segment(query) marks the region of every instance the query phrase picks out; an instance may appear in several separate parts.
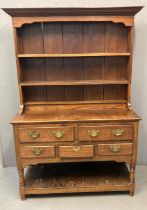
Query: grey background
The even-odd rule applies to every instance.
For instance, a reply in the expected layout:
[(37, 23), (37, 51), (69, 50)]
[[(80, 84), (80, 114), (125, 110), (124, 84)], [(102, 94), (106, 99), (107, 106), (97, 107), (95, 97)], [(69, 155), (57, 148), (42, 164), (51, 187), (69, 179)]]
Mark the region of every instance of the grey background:
[[(19, 108), (19, 99), (17, 85), (16, 68), (15, 59), (12, 27), (11, 18), (0, 9), (0, 148), (0, 167), (3, 161), (4, 166), (15, 166), (15, 154), (13, 134), (12, 126), (10, 124), (12, 117), (18, 112)], [(132, 98), (132, 102), (134, 110), (143, 118), (140, 124), (139, 134), (138, 157), (138, 164), (147, 164), (147, 121), (147, 6), (135, 17), (135, 41), (134, 46), (133, 67), (133, 71)], [(143, 1), (136, 0), (132, 1), (126, 0), (105, 0), (101, 1), (95, 0), (77, 0), (73, 1), (69, 0), (49, 0), (51, 1), (43, 0), (0, 0), (0, 8), (9, 7), (97, 7), (128, 6), (147, 5), (147, 0)]]

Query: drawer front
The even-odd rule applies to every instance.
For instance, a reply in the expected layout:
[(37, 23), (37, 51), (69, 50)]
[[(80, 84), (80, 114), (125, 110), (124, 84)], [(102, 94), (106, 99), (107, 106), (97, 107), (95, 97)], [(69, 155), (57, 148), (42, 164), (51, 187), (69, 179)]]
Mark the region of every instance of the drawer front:
[(21, 142), (47, 142), (64, 141), (73, 141), (74, 139), (74, 127), (70, 127), (69, 126), (65, 127), (33, 127), (23, 128), (19, 128), (19, 138)]
[(59, 149), (59, 157), (64, 158), (73, 158), (78, 157), (76, 158), (80, 157), (79, 158), (93, 157), (93, 145), (84, 145), (80, 146), (60, 146)]
[(40, 158), (40, 157), (44, 158), (51, 157), (55, 157), (55, 150), (54, 146), (21, 146), (20, 149), (20, 154), (21, 158)]
[(133, 138), (133, 126), (129, 125), (111, 125), (109, 126), (80, 126), (79, 129), (79, 140), (82, 141), (91, 141), (104, 140), (108, 141), (109, 140), (132, 140)]
[(131, 143), (122, 143), (120, 144), (99, 144), (98, 147), (98, 155), (131, 155), (132, 153), (132, 148), (133, 144)]

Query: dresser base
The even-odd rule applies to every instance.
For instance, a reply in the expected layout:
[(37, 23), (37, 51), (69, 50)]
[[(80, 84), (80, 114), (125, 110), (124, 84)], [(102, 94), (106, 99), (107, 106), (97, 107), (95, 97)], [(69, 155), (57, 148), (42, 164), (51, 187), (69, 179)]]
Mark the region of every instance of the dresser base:
[[(25, 177), (25, 181), (26, 185), (24, 189), (24, 195), (39, 194), (67, 193), (74, 193), (93, 192), (97, 192), (120, 191), (130, 191), (132, 186), (131, 187), (129, 176), (129, 172), (127, 167), (125, 163), (120, 163), (114, 162), (108, 161), (110, 162), (92, 162), (80, 163), (46, 164), (41, 164), (34, 166), (29, 167), (26, 173)], [(25, 195), (24, 197), (21, 199), (25, 199)]]

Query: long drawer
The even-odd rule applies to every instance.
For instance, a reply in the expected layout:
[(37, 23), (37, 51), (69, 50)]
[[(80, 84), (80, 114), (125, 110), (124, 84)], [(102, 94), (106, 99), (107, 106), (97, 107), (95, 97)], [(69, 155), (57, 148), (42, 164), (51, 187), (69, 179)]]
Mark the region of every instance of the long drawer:
[(133, 126), (131, 125), (110, 125), (106, 126), (79, 126), (79, 140), (82, 141), (96, 141), (103, 140), (101, 141), (116, 140), (132, 140), (133, 138)]
[(110, 155), (131, 155), (133, 150), (133, 144), (131, 143), (122, 143), (118, 144), (99, 144), (98, 147), (97, 152), (98, 150), (97, 155), (101, 155), (105, 156)]
[(36, 158), (40, 157), (44, 158), (51, 157), (49, 158), (54, 157), (55, 157), (55, 150), (54, 146), (20, 146), (20, 154), (21, 158), (34, 158), (38, 157)]
[(20, 142), (46, 142), (69, 141), (73, 141), (74, 139), (74, 127), (70, 126), (62, 127), (63, 126), (59, 127), (41, 127), (33, 126), (35, 127), (19, 128), (19, 136)]

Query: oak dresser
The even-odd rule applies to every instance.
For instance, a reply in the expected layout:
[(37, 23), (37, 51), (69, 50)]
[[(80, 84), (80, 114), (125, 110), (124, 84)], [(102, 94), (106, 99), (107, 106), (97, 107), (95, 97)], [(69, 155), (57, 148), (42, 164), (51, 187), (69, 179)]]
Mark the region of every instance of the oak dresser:
[(134, 194), (135, 182), (135, 171), (137, 150), (138, 130), (138, 123), (140, 118), (132, 109), (130, 95), (131, 97), (131, 81), (134, 31), (134, 15), (140, 11), (142, 7), (122, 7), (118, 8), (36, 8), (2, 9), (12, 17), (15, 44), (19, 94), (20, 96), (20, 111), (14, 118), (12, 122), (14, 130), (17, 164), (21, 199), (25, 199), (27, 195), (36, 194), (67, 193), (87, 192), (127, 191), (132, 195)]

